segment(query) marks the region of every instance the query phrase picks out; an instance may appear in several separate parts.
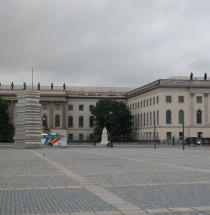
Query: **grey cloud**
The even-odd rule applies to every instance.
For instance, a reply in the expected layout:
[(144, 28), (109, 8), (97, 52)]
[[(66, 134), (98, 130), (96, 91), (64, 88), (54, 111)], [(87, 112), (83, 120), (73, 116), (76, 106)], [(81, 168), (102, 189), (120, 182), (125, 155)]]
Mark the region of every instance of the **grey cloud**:
[(58, 85), (65, 83), (72, 85), (95, 86), (140, 86), (154, 80), (179, 75), (189, 75), (193, 69), (196, 76), (203, 75), (202, 68), (208, 70), (209, 47), (210, 43), (208, 36), (210, 32), (209, 17), (210, 2), (206, 0), (195, 1), (185, 0), (172, 1), (168, 0), (113, 0), (79, 0), (75, 1), (71, 0), (35, 0), (8, 0), (3, 0), (0, 4), (0, 18), (1, 22), (0, 35), (0, 83), (10, 83), (13, 79), (18, 83), (31, 82), (30, 72), (33, 65), (35, 80), (48, 85), (52, 82)]

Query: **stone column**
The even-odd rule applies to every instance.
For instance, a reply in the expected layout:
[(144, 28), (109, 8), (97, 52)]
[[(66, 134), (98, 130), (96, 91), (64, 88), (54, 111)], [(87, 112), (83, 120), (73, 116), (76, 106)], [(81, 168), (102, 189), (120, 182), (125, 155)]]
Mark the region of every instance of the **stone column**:
[(17, 96), (18, 102), (16, 106), (17, 110), (17, 117), (15, 131), (15, 148), (40, 148), (41, 146), (41, 116), (40, 118), (41, 104), (39, 103), (40, 97), (39, 91), (25, 90), (17, 93)]
[(194, 126), (194, 118), (195, 114), (194, 109), (194, 96), (195, 94), (194, 93), (190, 93), (190, 112), (191, 126)]
[(54, 117), (53, 116), (54, 112), (53, 114), (54, 110), (53, 112), (54, 108), (54, 103), (52, 100), (50, 103), (50, 125), (49, 125), (51, 130), (52, 128), (53, 130), (53, 119)]
[(208, 96), (209, 94), (208, 93), (204, 93), (204, 126), (208, 126)]

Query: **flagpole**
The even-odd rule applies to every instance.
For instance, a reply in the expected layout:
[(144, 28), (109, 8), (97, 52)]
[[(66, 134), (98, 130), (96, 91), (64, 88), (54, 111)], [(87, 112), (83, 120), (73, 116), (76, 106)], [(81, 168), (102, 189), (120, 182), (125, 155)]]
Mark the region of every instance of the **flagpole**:
[(33, 89), (33, 66), (32, 68), (32, 91)]

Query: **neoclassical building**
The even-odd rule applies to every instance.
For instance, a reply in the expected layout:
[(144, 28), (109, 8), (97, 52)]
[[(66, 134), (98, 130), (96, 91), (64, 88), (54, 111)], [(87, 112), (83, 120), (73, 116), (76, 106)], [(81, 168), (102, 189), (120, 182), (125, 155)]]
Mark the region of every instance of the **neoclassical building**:
[[(104, 87), (76, 87), (66, 86), (58, 87), (36, 86), (32, 89), (40, 91), (41, 113), (40, 112), (43, 126), (47, 126), (52, 132), (60, 132), (67, 136), (69, 140), (88, 140), (93, 130), (93, 118), (90, 112), (91, 108), (96, 105), (98, 100), (104, 98), (115, 99), (126, 103), (134, 117), (133, 124), (133, 140), (148, 140), (153, 138), (154, 136), (163, 142), (173, 139), (180, 140), (183, 138), (183, 117), (184, 119), (184, 137), (196, 140), (201, 139), (207, 142), (210, 137), (210, 80), (202, 78), (177, 77), (173, 77), (168, 79), (161, 79), (138, 88)], [(0, 97), (9, 102), (10, 106), (9, 112), (10, 112), (11, 121), (15, 124), (15, 120), (17, 116), (16, 109), (17, 98), (16, 97), (18, 91), (25, 90), (23, 86), (18, 86), (2, 85), (0, 91)], [(25, 86), (26, 90), (31, 88), (31, 86)]]

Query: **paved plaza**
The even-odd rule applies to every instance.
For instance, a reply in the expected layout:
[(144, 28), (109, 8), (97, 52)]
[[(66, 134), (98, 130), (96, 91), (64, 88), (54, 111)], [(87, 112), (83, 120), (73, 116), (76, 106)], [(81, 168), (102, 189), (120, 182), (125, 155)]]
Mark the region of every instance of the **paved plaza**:
[(161, 215), (210, 215), (210, 148), (206, 147), (187, 147), (183, 151), (181, 147), (158, 147), (155, 149), (152, 147), (133, 146), (127, 147), (117, 146), (113, 148), (88, 146), (90, 147), (67, 147), (63, 148), (55, 147), (50, 147), (39, 149), (15, 149), (12, 147), (0, 147), (0, 215), (40, 214), (67, 215), (146, 215), (150, 214)]

